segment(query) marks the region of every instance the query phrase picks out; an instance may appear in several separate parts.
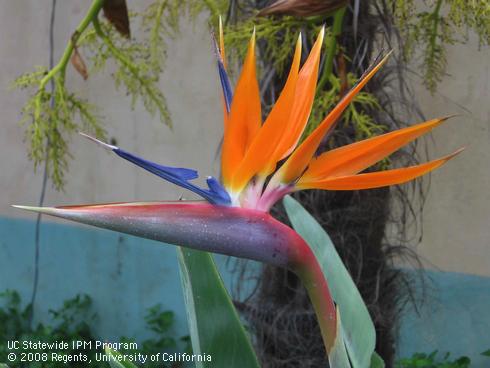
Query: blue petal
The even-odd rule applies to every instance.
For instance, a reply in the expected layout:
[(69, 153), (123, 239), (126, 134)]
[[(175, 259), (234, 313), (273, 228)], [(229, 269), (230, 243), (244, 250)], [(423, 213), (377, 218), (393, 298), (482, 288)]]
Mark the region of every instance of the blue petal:
[(223, 92), (223, 96), (225, 101), (226, 108), (228, 113), (230, 112), (230, 107), (232, 102), (233, 96), (233, 94), (231, 84), (227, 73), (222, 61), (220, 57), (218, 55), (218, 59), (217, 61), (220, 80)]
[(231, 203), (231, 199), (228, 192), (225, 189), (217, 179), (211, 176), (209, 176), (206, 181), (209, 189), (223, 200), (223, 202), (228, 204)]
[(201, 188), (189, 182), (189, 180), (196, 179), (198, 176), (198, 172), (192, 169), (172, 167), (160, 165), (155, 163), (138, 157), (117, 147), (113, 147), (111, 150), (121, 157), (170, 182), (187, 189), (199, 195), (211, 203), (222, 205), (228, 205), (231, 203), (231, 199), (226, 191), (215, 178), (210, 177), (207, 181), (210, 190)]
[(218, 70), (224, 98), (226, 109), (229, 114), (233, 97), (233, 93), (230, 81), (227, 72), (220, 54), (219, 48), (216, 40), (213, 36), (215, 48), (215, 53), (217, 61)]
[(119, 148), (112, 149), (116, 154), (125, 159), (137, 165), (166, 180), (171, 181), (170, 178), (180, 181), (185, 181), (194, 179), (198, 178), (198, 173), (196, 170), (184, 168), (170, 167), (157, 164), (138, 157)]

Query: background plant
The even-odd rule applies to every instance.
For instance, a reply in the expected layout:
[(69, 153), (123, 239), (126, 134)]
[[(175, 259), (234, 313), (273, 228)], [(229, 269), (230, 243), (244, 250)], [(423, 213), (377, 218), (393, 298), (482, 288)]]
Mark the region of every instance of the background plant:
[[(93, 330), (98, 318), (97, 314), (93, 310), (91, 297), (85, 295), (78, 295), (71, 299), (64, 301), (61, 307), (49, 312), (52, 319), (52, 323), (46, 324), (40, 323), (32, 328), (29, 319), (31, 305), (24, 306), (18, 292), (9, 290), (0, 293), (0, 362), (7, 362), (7, 355), (10, 351), (7, 347), (7, 341), (27, 341), (60, 342), (82, 341), (95, 343), (98, 339)], [(173, 329), (175, 321), (173, 312), (163, 309), (161, 305), (155, 305), (147, 310), (145, 318), (147, 330), (151, 332), (152, 337), (138, 344), (138, 352), (145, 354), (153, 354), (159, 352), (177, 352), (190, 350), (189, 340), (187, 336), (176, 338)], [(86, 349), (73, 350), (70, 343), (70, 349), (66, 350), (51, 351), (47, 352), (70, 355), (82, 353), (87, 355), (93, 362), (84, 366), (92, 368), (107, 368), (107, 363), (95, 361), (95, 354), (104, 350)], [(32, 362), (26, 365), (18, 361), (9, 364), (10, 367), (37, 368), (79, 367), (81, 363), (71, 362), (66, 364), (58, 362)], [(160, 362), (147, 362), (143, 367), (153, 368), (166, 367)], [(134, 338), (121, 337), (119, 342), (134, 342)], [(136, 353), (133, 351), (123, 351), (122, 353)], [(171, 367), (178, 368), (178, 364)]]
[[(458, 358), (452, 359), (450, 357), (450, 352), (438, 357), (438, 351), (434, 351), (430, 354), (422, 353), (415, 353), (412, 357), (400, 360), (396, 365), (397, 368), (415, 368), (419, 367), (430, 368), (467, 368), (471, 367), (471, 361), (468, 357), (464, 356)], [(481, 354), (485, 356), (490, 356), (490, 350), (486, 351)]]
[(468, 41), (471, 33), (475, 34), (478, 39), (480, 46), (490, 44), (490, 24), (488, 20), (490, 16), (490, 3), (486, 1), (436, 0), (428, 1), (423, 4), (415, 0), (392, 1), (394, 19), (400, 31), (403, 42), (403, 49), (405, 60), (409, 61), (413, 59), (422, 69), (421, 77), (425, 85), (433, 94), (436, 90), (438, 83), (443, 79), (447, 66), (447, 46), (464, 43)]
[[(92, 76), (105, 68), (108, 59), (115, 60), (116, 70), (112, 74), (116, 88), (124, 87), (131, 98), (131, 107), (140, 99), (150, 114), (158, 113), (162, 121), (170, 126), (170, 118), (164, 97), (158, 85), (161, 64), (147, 63), (147, 59), (155, 60), (151, 49), (142, 41), (128, 39), (129, 29), (122, 33), (107, 23), (99, 22), (99, 14), (104, 6), (105, 0), (94, 0), (81, 22), (71, 35), (61, 58), (51, 69), (40, 67), (34, 72), (22, 75), (13, 82), (14, 87), (29, 89), (31, 96), (22, 109), (22, 122), (26, 127), (26, 138), (29, 143), (29, 155), (36, 167), (42, 162), (46, 163), (47, 173), (56, 189), (62, 189), (64, 184), (64, 176), (68, 166), (69, 151), (67, 141), (68, 137), (78, 130), (87, 130), (99, 137), (104, 137), (105, 133), (97, 107), (80, 97), (76, 93), (68, 91), (65, 83), (67, 70), (70, 60), (80, 74), (85, 78)], [(90, 60), (89, 71), (81, 55), (86, 51)], [(52, 87), (48, 89), (50, 82)]]

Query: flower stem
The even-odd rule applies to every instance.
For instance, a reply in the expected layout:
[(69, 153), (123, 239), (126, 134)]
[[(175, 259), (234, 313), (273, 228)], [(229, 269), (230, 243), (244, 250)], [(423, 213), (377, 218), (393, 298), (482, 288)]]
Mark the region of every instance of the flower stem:
[(105, 0), (93, 0), (92, 4), (89, 9), (87, 13), (83, 19), (75, 30), (67, 45), (61, 58), (55, 67), (41, 80), (40, 85), (40, 89), (45, 87), (46, 83), (57, 73), (60, 72), (64, 73), (64, 72), (72, 54), (77, 40), (90, 24), (98, 15), (103, 5)]
[[(93, 0), (91, 5), (85, 16), (74, 31), (66, 47), (61, 58), (55, 66), (44, 76), (39, 85), (38, 91), (43, 91), (48, 83), (57, 73), (61, 73), (61, 78), (63, 81), (67, 65), (74, 50), (77, 41), (80, 36), (98, 15), (104, 4), (105, 0)], [(41, 108), (41, 100), (40, 97), (37, 101), (36, 106), (35, 121), (39, 117)]]
[(316, 314), (327, 355), (330, 356), (337, 336), (337, 320), (336, 307), (334, 302), (326, 279), (319, 263), (312, 250), (302, 238), (298, 236), (299, 240), (296, 240), (293, 248), (295, 253), (292, 258), (296, 260), (290, 266), (291, 270), (296, 273), (305, 287)]

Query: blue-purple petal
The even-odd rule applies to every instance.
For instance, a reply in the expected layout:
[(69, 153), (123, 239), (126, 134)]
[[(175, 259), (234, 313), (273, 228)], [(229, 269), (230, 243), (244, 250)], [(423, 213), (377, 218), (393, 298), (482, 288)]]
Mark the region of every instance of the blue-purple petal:
[(223, 95), (227, 111), (229, 114), (233, 96), (233, 94), (231, 84), (227, 73), (222, 61), (220, 57), (218, 55), (217, 60), (217, 62), (220, 80), (223, 92)]
[(228, 192), (225, 189), (217, 179), (211, 176), (209, 176), (206, 181), (207, 181), (208, 187), (210, 191), (214, 193), (221, 198), (224, 202), (228, 204), (231, 203), (231, 199)]
[(228, 205), (232, 202), (227, 192), (215, 178), (208, 179), (209, 190), (201, 188), (189, 182), (189, 180), (198, 178), (198, 173), (196, 170), (184, 168), (164, 166), (138, 157), (117, 147), (111, 149), (119, 156), (152, 173), (172, 183), (194, 192), (213, 204)]
[(223, 96), (227, 112), (230, 112), (231, 105), (233, 97), (233, 92), (229, 78), (221, 56), (217, 42), (215, 38), (213, 37), (215, 49), (215, 53), (217, 61), (218, 70), (223, 93)]
[(181, 180), (185, 181), (194, 179), (198, 178), (198, 173), (196, 170), (184, 168), (164, 166), (138, 157), (130, 153), (119, 148), (115, 148), (113, 151), (119, 156), (133, 163), (162, 178), (169, 181), (171, 177), (177, 180)]

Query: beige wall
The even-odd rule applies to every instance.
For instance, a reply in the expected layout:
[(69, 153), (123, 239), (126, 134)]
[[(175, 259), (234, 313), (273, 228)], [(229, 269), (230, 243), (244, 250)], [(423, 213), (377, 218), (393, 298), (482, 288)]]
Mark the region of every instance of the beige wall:
[[(490, 182), (489, 120), (490, 114), (488, 48), (477, 51), (476, 41), (472, 40), (470, 45), (450, 47), (448, 56), (448, 75), (440, 86), (440, 92), (433, 97), (421, 87), (416, 87), (424, 113), (429, 117), (458, 113), (462, 116), (453, 119), (434, 133), (434, 145), (431, 150), (431, 157), (438, 157), (462, 146), (468, 146), (466, 151), (432, 176), (432, 184), (424, 214), (424, 239), (418, 249), (431, 266), (444, 270), (490, 275), (490, 195), (488, 190)], [(160, 85), (167, 97), (175, 128), (172, 132), (155, 118), (151, 118), (139, 104), (134, 112), (128, 107), (129, 101), (122, 91), (116, 93), (108, 71), (84, 82), (70, 69), (68, 87), (103, 107), (102, 112), (109, 136), (115, 136), (121, 146), (144, 157), (165, 164), (195, 167), (204, 175), (216, 174), (215, 154), (222, 130), (219, 90), (209, 35), (202, 20), (194, 28), (190, 25), (184, 26), (182, 38), (170, 43), (168, 63)], [(18, 126), (19, 113), (26, 98), (25, 92), (8, 90), (8, 85), (13, 78), (37, 65), (46, 65), (48, 57), (48, 26), (50, 1), (44, 0), (0, 1), (0, 107), (2, 114), (2, 132), (0, 136), (0, 171), (0, 215), (33, 217), (9, 208), (12, 203), (37, 204), (41, 183), (41, 172), (34, 173), (26, 155), (26, 145), (23, 141), (23, 129)], [(183, 191), (109, 154), (78, 136), (72, 136), (70, 145), (73, 156), (65, 190), (62, 194), (49, 187), (46, 204), (105, 202), (128, 200), (176, 199)], [(56, 28), (56, 58), (60, 55), (67, 39), (83, 14), (87, 2), (80, 0), (58, 0)], [(141, 7), (140, 1), (129, 1), (131, 7)]]
[(448, 48), (448, 74), (439, 86), (439, 91), (433, 97), (420, 85), (416, 90), (422, 109), (428, 118), (456, 114), (460, 114), (434, 131), (429, 157), (435, 158), (449, 153), (462, 146), (466, 146), (466, 150), (447, 165), (434, 173), (431, 178), (431, 187), (423, 216), (424, 231), (422, 243), (417, 250), (428, 261), (428, 265), (445, 271), (464, 272), (490, 276), (490, 64), (490, 48), (484, 47), (479, 50), (477, 41), (473, 36), (468, 45), (456, 46)]
[[(175, 128), (171, 131), (156, 118), (151, 118), (140, 103), (133, 112), (129, 106), (130, 100), (123, 91), (115, 92), (109, 69), (84, 82), (69, 65), (68, 87), (100, 106), (109, 137), (115, 137), (120, 146), (143, 157), (165, 164), (186, 166), (198, 169), (204, 176), (216, 173), (215, 154), (222, 130), (221, 104), (210, 34), (205, 30), (204, 21), (198, 23), (194, 28), (186, 22), (183, 28), (183, 37), (175, 42), (170, 42), (168, 63), (160, 85), (166, 96)], [(28, 95), (22, 91), (12, 91), (7, 88), (14, 77), (32, 69), (34, 65), (46, 65), (48, 58), (48, 29), (50, 1), (45, 0), (0, 1), (0, 108), (2, 112), (2, 132), (0, 136), (0, 148), (3, 158), (0, 162), (1, 177), (0, 186), (0, 213), (9, 216), (30, 216), (8, 207), (13, 203), (37, 203), (41, 184), (41, 171), (34, 173), (31, 164), (26, 156), (26, 144), (23, 140), (23, 128), (18, 126), (19, 113)], [(46, 204), (79, 203), (106, 201), (166, 199), (176, 199), (182, 194), (182, 190), (158, 178), (107, 152), (79, 136), (74, 134), (69, 142), (72, 156), (65, 192), (57, 192), (50, 187), (47, 194)], [(88, 2), (80, 0), (64, 0), (58, 2), (55, 30), (56, 58), (60, 56), (68, 38), (83, 15)], [(133, 1), (129, 6), (142, 7), (141, 2)], [(190, 192), (184, 192), (187, 198), (191, 197)], [(138, 31), (134, 25), (133, 34)]]

